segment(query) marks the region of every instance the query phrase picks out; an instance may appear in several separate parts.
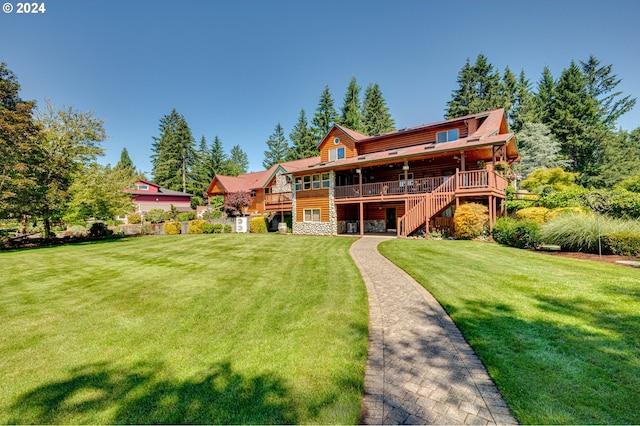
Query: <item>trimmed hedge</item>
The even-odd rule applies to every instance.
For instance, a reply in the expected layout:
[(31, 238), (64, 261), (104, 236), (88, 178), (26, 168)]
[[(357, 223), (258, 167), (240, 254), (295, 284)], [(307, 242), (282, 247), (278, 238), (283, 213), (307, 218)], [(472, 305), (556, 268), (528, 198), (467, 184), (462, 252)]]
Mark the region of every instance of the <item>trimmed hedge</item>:
[(228, 224), (226, 224), (225, 226), (224, 224), (223, 231), (225, 233), (232, 233), (232, 226)]
[(253, 233), (266, 233), (268, 232), (267, 223), (266, 217), (260, 216), (255, 216), (250, 219), (250, 232)]
[(203, 234), (204, 232), (204, 226), (207, 223), (203, 220), (193, 220), (189, 222), (188, 227), (188, 234)]
[(206, 234), (221, 233), (223, 229), (223, 225), (219, 224), (212, 224), (206, 223), (203, 227), (203, 232)]
[(541, 239), (541, 233), (540, 226), (536, 221), (530, 220), (517, 220), (506, 217), (497, 219), (492, 231), (492, 236), (495, 241), (501, 244), (524, 249), (533, 249), (540, 245)]
[(145, 216), (145, 221), (147, 221), (153, 223), (161, 223), (165, 221), (166, 219), (166, 215), (164, 211), (164, 210), (157, 208), (155, 209), (151, 209)]
[(604, 249), (611, 254), (627, 256), (636, 256), (640, 255), (640, 234), (627, 231), (621, 231), (602, 235), (601, 237)]
[(181, 233), (181, 223), (179, 222), (166, 222), (164, 225), (164, 232), (168, 235), (176, 235)]
[(489, 222), (488, 207), (477, 203), (467, 203), (457, 207), (453, 218), (455, 233), (455, 237), (458, 239), (471, 239), (479, 237), (485, 230)]

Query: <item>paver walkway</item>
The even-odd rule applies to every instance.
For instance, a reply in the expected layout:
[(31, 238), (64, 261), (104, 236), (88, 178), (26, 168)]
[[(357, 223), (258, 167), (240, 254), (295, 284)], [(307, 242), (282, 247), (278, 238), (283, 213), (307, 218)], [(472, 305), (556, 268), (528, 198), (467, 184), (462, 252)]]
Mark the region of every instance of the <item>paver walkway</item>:
[(363, 237), (351, 246), (350, 253), (361, 272), (369, 294), (369, 350), (364, 383), (364, 394), (360, 424), (518, 424), (484, 367), (453, 322), (433, 296), (407, 274), (378, 253), (376, 246), (387, 238), (381, 237)]

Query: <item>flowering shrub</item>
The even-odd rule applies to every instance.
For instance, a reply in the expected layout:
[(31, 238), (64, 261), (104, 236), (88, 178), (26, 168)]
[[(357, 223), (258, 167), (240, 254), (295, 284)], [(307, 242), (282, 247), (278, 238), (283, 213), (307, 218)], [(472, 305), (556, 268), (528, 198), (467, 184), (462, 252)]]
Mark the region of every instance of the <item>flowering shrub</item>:
[(179, 222), (166, 222), (164, 225), (164, 232), (168, 235), (176, 235), (181, 233), (181, 223)]
[(471, 239), (479, 237), (485, 230), (489, 222), (488, 207), (477, 203), (468, 203), (459, 206), (456, 210), (453, 218), (455, 234), (455, 237), (459, 239)]
[(189, 222), (188, 227), (188, 233), (191, 234), (200, 234), (204, 233), (204, 226), (207, 223), (203, 220), (193, 220)]
[(261, 216), (255, 216), (250, 219), (250, 232), (253, 233), (266, 233), (268, 232), (267, 227), (267, 222), (265, 217)]

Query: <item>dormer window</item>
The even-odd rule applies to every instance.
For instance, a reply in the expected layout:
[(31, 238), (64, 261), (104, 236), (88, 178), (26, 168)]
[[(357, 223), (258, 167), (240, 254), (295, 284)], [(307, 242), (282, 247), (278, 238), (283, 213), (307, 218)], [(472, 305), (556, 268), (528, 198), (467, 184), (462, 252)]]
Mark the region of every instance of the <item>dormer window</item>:
[(454, 141), (458, 139), (459, 139), (459, 130), (457, 129), (453, 129), (449, 130), (440, 132), (437, 133), (436, 138), (437, 143), (441, 143)]
[(338, 148), (330, 149), (329, 152), (329, 161), (334, 161), (336, 160), (345, 158), (345, 149), (344, 147), (340, 147)]
[(146, 184), (132, 184), (131, 186), (130, 184), (130, 189), (147, 191), (149, 190), (149, 186)]

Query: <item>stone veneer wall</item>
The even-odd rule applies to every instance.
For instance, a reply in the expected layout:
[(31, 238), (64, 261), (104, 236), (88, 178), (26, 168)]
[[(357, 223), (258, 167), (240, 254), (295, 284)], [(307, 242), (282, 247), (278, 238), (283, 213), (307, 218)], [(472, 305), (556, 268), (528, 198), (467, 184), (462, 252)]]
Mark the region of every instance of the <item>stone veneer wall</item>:
[(337, 235), (338, 228), (337, 217), (337, 211), (334, 202), (334, 191), (335, 175), (333, 171), (330, 171), (330, 186), (328, 191), (329, 193), (329, 222), (297, 222), (296, 205), (296, 196), (295, 185), (292, 185), (292, 234), (311, 235)]

